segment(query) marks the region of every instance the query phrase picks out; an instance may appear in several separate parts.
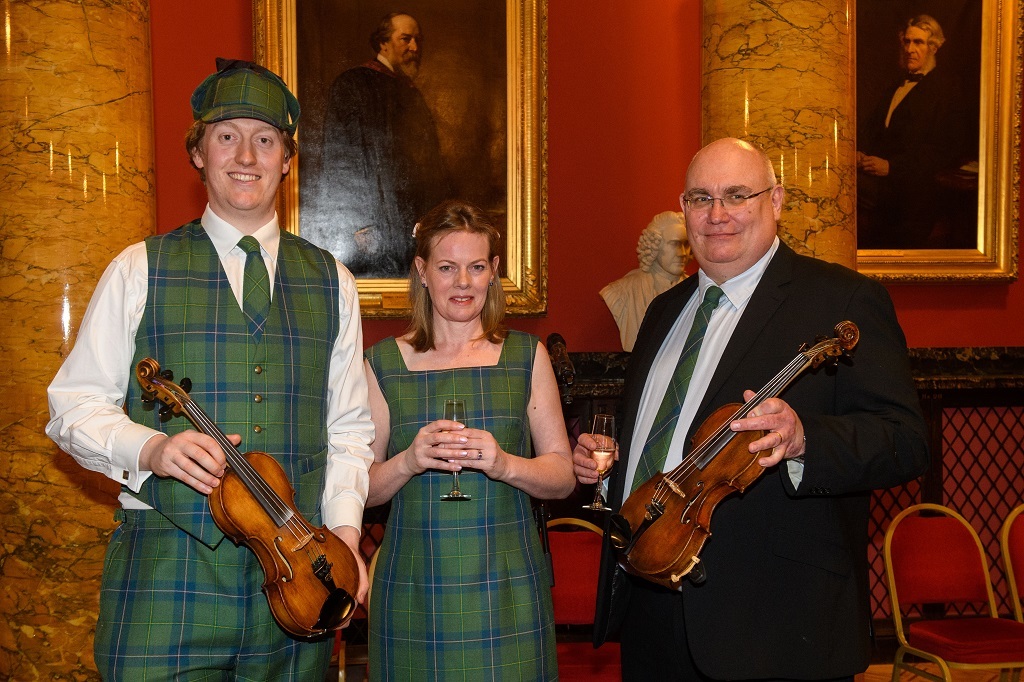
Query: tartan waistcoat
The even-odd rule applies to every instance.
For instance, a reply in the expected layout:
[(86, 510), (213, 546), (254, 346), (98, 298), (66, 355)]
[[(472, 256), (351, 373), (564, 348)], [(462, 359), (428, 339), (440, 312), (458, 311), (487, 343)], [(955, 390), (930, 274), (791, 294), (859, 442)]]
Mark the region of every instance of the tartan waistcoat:
[[(241, 434), (240, 452), (259, 451), (269, 454), (281, 464), (295, 490), (295, 505), (314, 526), (318, 523), (327, 451), (326, 418), (329, 361), (339, 329), (339, 282), (333, 256), (294, 235), (282, 231), (272, 301), (263, 335), (258, 344), (253, 340), (214, 247), (198, 220), (167, 234), (147, 238), (148, 292), (146, 307), (137, 335), (133, 369), (142, 358), (152, 357), (180, 383), (185, 376), (192, 380), (191, 398), (225, 434)], [(186, 532), (213, 548), (224, 538), (209, 511), (206, 497), (176, 479), (150, 476), (137, 496)], [(157, 411), (144, 408), (138, 383), (132, 379), (126, 398), (127, 411), (132, 420), (172, 435), (193, 427), (182, 415), (161, 423)]]

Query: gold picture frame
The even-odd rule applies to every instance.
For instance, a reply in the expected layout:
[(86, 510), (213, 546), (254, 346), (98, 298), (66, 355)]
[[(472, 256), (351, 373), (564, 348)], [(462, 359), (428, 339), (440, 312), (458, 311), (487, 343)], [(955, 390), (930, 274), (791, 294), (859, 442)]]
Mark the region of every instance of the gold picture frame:
[[(982, 0), (980, 28), (980, 95), (978, 105), (977, 222), (977, 248), (858, 249), (857, 266), (859, 271), (882, 281), (912, 283), (957, 283), (1014, 281), (1018, 275), (1018, 228), (1019, 220), (1022, 8), (1020, 0)], [(944, 47), (936, 55), (941, 68), (942, 62)], [(968, 221), (973, 214), (974, 205), (968, 205)], [(865, 49), (858, 39), (858, 54)], [(867, 27), (858, 25), (858, 34)]]
[[(506, 0), (504, 9), (499, 3), (476, 5), (475, 12), (499, 12), (504, 16), (505, 38), (504, 192), (502, 280), (509, 315), (534, 316), (546, 313), (547, 304), (546, 105), (546, 0)], [(312, 23), (299, 15), (298, 0), (253, 0), (254, 50), (256, 61), (281, 75), (295, 92), (304, 107), (298, 133), (300, 151), (280, 192), (278, 210), (284, 229), (300, 234), (303, 179), (302, 157), (317, 149), (304, 146), (302, 122), (316, 119), (317, 107), (325, 107), (323, 92), (303, 92), (303, 78), (299, 71), (299, 50), (303, 27)], [(407, 278), (364, 278), (356, 275), (362, 313), (365, 318), (402, 318), (408, 314)], [(361, 17), (373, 19), (365, 36), (392, 7), (378, 0), (353, 0), (343, 9), (350, 12), (355, 5)], [(423, 0), (402, 3), (402, 11), (415, 15), (422, 25), (439, 7)], [(324, 39), (314, 47), (321, 54), (336, 49), (337, 34), (324, 28)], [(444, 28), (437, 19), (424, 32), (431, 47), (444, 37)], [(302, 12), (318, 7), (316, 2), (302, 0)], [(364, 53), (368, 49), (364, 38), (359, 45)], [(494, 168), (494, 176), (500, 178), (501, 168)], [(325, 11), (332, 11), (332, 6), (322, 2)], [(307, 181), (314, 177), (311, 169)]]

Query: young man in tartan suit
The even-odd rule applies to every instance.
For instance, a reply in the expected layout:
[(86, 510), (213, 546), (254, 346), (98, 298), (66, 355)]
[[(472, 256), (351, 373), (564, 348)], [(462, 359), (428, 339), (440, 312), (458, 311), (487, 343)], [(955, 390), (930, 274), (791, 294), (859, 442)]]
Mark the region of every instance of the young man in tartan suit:
[[(218, 70), (197, 87), (191, 101), (195, 121), (185, 140), (190, 159), (206, 186), (209, 203), (201, 219), (128, 248), (106, 268), (84, 318), (76, 345), (49, 388), (51, 420), (46, 432), (85, 468), (101, 472), (122, 484), (118, 520), (105, 561), (95, 642), (96, 665), (105, 679), (205, 679), (210, 675), (256, 680), (323, 680), (334, 640), (300, 641), (288, 636), (275, 622), (260, 587), (265, 577), (253, 552), (226, 540), (209, 513), (206, 496), (220, 483), (227, 463), (214, 438), (191, 429), (181, 416), (165, 422), (144, 407), (132, 370), (141, 358), (150, 357), (192, 383), (191, 397), (242, 451), (266, 451), (282, 465), (296, 493), (295, 506), (314, 525), (327, 525), (352, 549), (360, 569), (359, 601), (366, 591), (365, 568), (357, 550), (373, 432), (361, 362), (362, 344), (357, 291), (352, 275), (328, 253), (279, 228), (275, 207), (278, 186), (291, 167), (299, 105), (280, 77), (250, 62), (218, 60)], [(262, 299), (254, 311), (250, 294), (262, 287)]]

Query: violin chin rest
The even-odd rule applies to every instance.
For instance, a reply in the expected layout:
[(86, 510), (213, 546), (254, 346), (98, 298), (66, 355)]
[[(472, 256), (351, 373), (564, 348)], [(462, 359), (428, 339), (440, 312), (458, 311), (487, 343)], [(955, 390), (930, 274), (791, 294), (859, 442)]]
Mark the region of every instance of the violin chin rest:
[(628, 547), (632, 538), (633, 533), (628, 521), (621, 514), (614, 514), (609, 517), (608, 535), (612, 546), (616, 549), (621, 551)]
[(687, 578), (695, 585), (701, 585), (706, 581), (707, 577), (706, 570), (702, 562), (697, 562), (689, 572), (688, 571)]
[(352, 596), (342, 589), (336, 588), (330, 592), (321, 609), (318, 620), (314, 626), (315, 630), (330, 631), (337, 630), (349, 620), (355, 609), (356, 603)]

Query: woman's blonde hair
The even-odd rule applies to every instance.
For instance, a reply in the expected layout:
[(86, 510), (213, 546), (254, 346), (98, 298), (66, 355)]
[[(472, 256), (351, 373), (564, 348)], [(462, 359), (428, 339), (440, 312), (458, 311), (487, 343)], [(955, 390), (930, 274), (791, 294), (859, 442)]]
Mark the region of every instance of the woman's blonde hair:
[[(488, 263), (500, 254), (498, 247), (501, 237), (488, 214), (470, 203), (459, 200), (447, 200), (433, 208), (422, 217), (416, 228), (416, 256), (429, 263), (432, 249), (441, 238), (453, 232), (467, 232), (473, 234), (484, 234), (488, 240)], [(428, 289), (421, 284), (415, 262), (410, 266), (409, 283), (409, 296), (411, 307), (411, 317), (406, 336), (411, 346), (419, 353), (435, 348), (432, 304)], [(492, 343), (498, 343), (508, 335), (502, 324), (505, 311), (505, 297), (498, 272), (494, 272), (492, 282), (488, 289), (481, 315), (483, 331), (481, 337)]]

